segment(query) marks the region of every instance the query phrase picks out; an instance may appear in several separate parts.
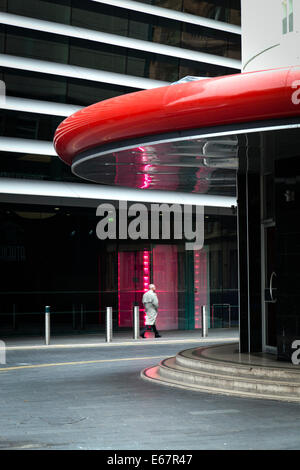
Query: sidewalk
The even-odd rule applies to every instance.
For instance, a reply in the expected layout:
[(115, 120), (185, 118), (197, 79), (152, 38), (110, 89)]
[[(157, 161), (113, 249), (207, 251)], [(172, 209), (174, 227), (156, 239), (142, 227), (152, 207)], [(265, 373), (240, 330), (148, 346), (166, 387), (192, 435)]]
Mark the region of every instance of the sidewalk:
[(191, 343), (199, 343), (199, 346), (208, 343), (221, 343), (239, 341), (239, 328), (222, 328), (217, 329), (209, 329), (208, 334), (206, 338), (202, 338), (202, 333), (201, 329), (191, 330), (183, 330), (161, 331), (162, 338), (154, 338), (153, 333), (144, 339), (140, 338), (137, 340), (133, 339), (131, 332), (117, 332), (113, 334), (112, 342), (106, 342), (105, 332), (86, 334), (55, 335), (51, 336), (49, 345), (45, 345), (45, 338), (41, 336), (26, 336), (0, 337), (5, 343), (6, 350), (34, 349), (69, 348), (103, 347), (122, 346), (128, 345), (133, 346), (147, 345)]

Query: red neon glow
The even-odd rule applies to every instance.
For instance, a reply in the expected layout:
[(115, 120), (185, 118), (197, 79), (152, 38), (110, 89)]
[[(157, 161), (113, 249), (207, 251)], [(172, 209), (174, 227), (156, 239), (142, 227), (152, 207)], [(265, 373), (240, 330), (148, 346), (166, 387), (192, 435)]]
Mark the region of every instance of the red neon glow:
[(208, 305), (207, 296), (207, 258), (206, 253), (203, 249), (199, 252), (194, 252), (194, 284), (197, 291), (194, 295), (194, 300), (195, 322), (195, 328), (200, 328), (202, 327), (200, 314), (202, 305)]
[[(144, 288), (144, 292), (146, 292), (148, 290), (149, 286), (150, 273), (149, 266), (149, 253), (148, 251), (144, 251), (143, 256), (143, 270)], [(143, 327), (145, 325), (146, 319), (146, 314), (144, 313), (144, 323)]]
[[(149, 187), (151, 182), (151, 176), (147, 174), (143, 175), (143, 177), (144, 179), (141, 186), (140, 185), (140, 189), (144, 189)], [(146, 166), (145, 164), (143, 171), (144, 171), (146, 172), (150, 170), (151, 166), (152, 165), (147, 164)]]
[(143, 183), (140, 187), (140, 189), (144, 189), (149, 187), (150, 185), (151, 180), (150, 176), (149, 179), (145, 177), (145, 179)]

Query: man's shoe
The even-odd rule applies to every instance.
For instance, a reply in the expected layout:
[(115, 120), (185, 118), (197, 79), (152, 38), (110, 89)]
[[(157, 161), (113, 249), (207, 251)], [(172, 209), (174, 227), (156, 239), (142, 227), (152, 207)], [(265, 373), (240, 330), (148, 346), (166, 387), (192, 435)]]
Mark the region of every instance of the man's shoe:
[(155, 338), (158, 338), (162, 336), (158, 334), (157, 334), (156, 333)]

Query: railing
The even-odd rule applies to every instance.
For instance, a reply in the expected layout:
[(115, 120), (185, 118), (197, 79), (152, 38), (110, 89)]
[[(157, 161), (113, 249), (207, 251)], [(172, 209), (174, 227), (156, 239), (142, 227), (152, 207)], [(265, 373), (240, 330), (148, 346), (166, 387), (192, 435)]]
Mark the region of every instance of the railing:
[[(219, 303), (221, 304), (214, 303), (211, 307), (210, 320), (211, 328), (222, 328), (226, 327), (230, 328), (238, 325), (238, 310), (239, 306), (237, 305), (232, 305), (228, 303)], [(233, 316), (233, 312), (234, 310), (237, 314)], [(219, 314), (221, 309), (221, 315)], [(225, 314), (223, 313), (225, 309)]]
[(23, 292), (0, 292), (0, 317), (2, 330), (15, 332), (28, 329), (27, 325), (31, 327), (33, 331), (38, 329), (40, 332), (43, 328), (43, 317), (45, 305), (51, 306), (52, 322), (56, 328), (61, 329), (85, 330), (88, 322), (90, 328), (98, 330), (104, 329), (105, 307), (100, 308), (99, 303), (99, 295), (106, 294), (111, 296), (115, 296), (115, 292), (83, 291), (31, 291)]
[[(53, 330), (59, 333), (73, 331), (77, 333), (84, 332), (105, 332), (106, 324), (106, 306), (111, 306), (115, 313), (118, 309), (116, 291), (39, 291), (33, 292), (10, 292), (0, 293), (0, 329), (2, 335), (7, 332), (11, 334), (21, 333), (38, 334), (43, 333), (44, 327), (44, 318), (45, 306), (51, 306), (51, 325)], [(238, 326), (238, 306), (233, 303), (215, 303), (207, 307), (207, 328), (229, 328)], [(139, 325), (137, 328), (137, 317), (133, 314), (133, 321), (128, 325), (128, 329), (133, 328), (133, 336), (136, 340), (139, 336)], [(113, 327), (124, 331), (118, 324), (118, 314), (112, 318)], [(101, 294), (101, 306), (98, 302)], [(185, 311), (181, 309), (182, 315)], [(141, 314), (143, 309), (139, 309)]]

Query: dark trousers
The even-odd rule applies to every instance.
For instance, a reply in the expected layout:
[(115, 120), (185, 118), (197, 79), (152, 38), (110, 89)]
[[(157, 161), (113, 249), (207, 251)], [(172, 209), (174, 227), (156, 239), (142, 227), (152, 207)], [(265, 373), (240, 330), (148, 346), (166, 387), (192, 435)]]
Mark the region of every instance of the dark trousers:
[(140, 334), (140, 336), (144, 336), (145, 332), (147, 331), (151, 331), (151, 328), (154, 333), (156, 338), (157, 337), (160, 336), (158, 330), (156, 328), (155, 324), (151, 325), (146, 325), (143, 329)]

